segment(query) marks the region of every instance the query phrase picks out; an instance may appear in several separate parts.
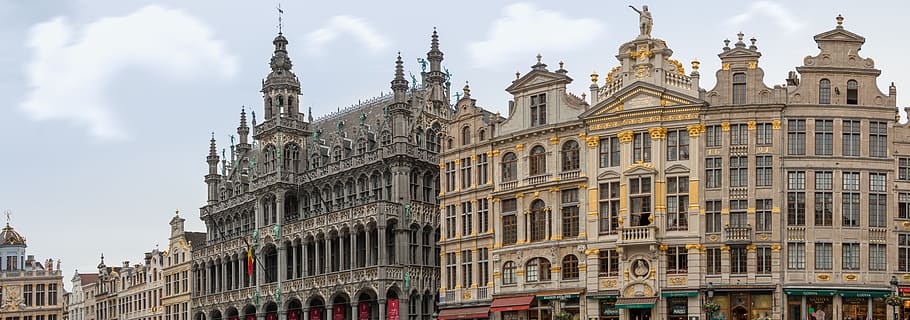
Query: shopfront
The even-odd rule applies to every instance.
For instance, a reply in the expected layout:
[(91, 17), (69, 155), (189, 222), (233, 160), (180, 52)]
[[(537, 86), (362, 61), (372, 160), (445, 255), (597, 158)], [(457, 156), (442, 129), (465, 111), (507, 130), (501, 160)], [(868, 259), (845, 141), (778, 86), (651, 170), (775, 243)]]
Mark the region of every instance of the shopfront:
[(597, 306), (596, 310), (597, 314), (596, 315), (588, 314), (589, 319), (608, 320), (619, 320), (619, 311), (616, 307), (616, 304), (618, 293), (613, 292), (611, 293), (592, 295), (587, 295), (587, 303), (592, 304)]
[(658, 298), (656, 297), (623, 297), (617, 299), (616, 308), (621, 309), (625, 309), (626, 314), (628, 314), (628, 320), (650, 320), (654, 317), (653, 310), (655, 304)]
[(889, 291), (885, 290), (878, 291), (874, 290), (835, 290), (795, 289), (786, 289), (787, 301), (786, 315), (788, 319), (827, 320), (883, 320), (888, 318), (886, 304), (884, 298), (889, 295)]
[(902, 300), (902, 304), (900, 312), (900, 319), (903, 320), (910, 319), (910, 287), (899, 287), (899, 295)]
[[(742, 291), (736, 291), (734, 292), (719, 292), (714, 294), (713, 302), (719, 306), (719, 310), (708, 320), (770, 320), (773, 313), (773, 293), (769, 291), (754, 292)], [(799, 318), (788, 318), (791, 319), (801, 319)]]
[[(541, 294), (536, 296), (536, 305), (533, 301), (530, 310), (529, 319), (542, 320), (550, 320), (555, 318), (555, 315), (562, 314), (568, 314), (571, 319), (579, 319), (581, 306), (579, 297), (580, 293), (557, 293), (553, 294)], [(532, 314), (537, 310), (537, 314)]]
[(698, 296), (698, 291), (672, 291), (670, 292), (664, 292), (660, 295), (664, 298), (666, 307), (666, 319), (671, 320), (688, 320), (689, 311), (688, 310), (690, 297), (694, 297)]

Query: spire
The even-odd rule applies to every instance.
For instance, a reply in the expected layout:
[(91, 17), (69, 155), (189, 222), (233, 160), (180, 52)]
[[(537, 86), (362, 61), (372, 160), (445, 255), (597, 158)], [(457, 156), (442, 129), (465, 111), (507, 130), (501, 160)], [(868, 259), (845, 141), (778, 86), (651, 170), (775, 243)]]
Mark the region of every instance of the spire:
[(248, 138), (249, 128), (247, 125), (246, 115), (245, 111), (245, 107), (242, 107), (240, 118), (240, 124), (237, 131), (240, 141), (239, 140), (240, 145), (237, 147), (241, 147), (248, 143)]
[(443, 54), (441, 50), (440, 52), (439, 45), (438, 35), (435, 26), (431, 38), (431, 48), (427, 55), (427, 59), (430, 63), (430, 70), (427, 75), (426, 81), (430, 84), (443, 84), (446, 80), (446, 74), (442, 70), (441, 64), (443, 60)]
[(212, 135), (210, 141), (210, 149), (209, 156), (212, 157), (217, 157), (217, 150), (215, 136), (214, 132), (212, 132)]
[(395, 70), (395, 75), (394, 79), (391, 83), (391, 87), (396, 97), (397, 102), (399, 94), (404, 94), (408, 87), (408, 83), (406, 79), (405, 81), (403, 70), (403, 62), (399, 51), (397, 59)]

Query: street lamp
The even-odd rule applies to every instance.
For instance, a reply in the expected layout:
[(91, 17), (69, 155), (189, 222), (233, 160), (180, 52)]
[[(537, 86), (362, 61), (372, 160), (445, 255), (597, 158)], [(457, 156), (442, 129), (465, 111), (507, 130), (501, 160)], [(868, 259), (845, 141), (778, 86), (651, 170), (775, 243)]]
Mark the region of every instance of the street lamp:
[(709, 282), (707, 288), (707, 292), (709, 300), (713, 301), (714, 291), (714, 289), (713, 282)]
[[(896, 298), (898, 295), (898, 286), (899, 282), (895, 275), (892, 275), (890, 282), (890, 284), (894, 289), (894, 294)], [(897, 305), (892, 305), (894, 317), (893, 318), (894, 320), (898, 320), (898, 316)]]

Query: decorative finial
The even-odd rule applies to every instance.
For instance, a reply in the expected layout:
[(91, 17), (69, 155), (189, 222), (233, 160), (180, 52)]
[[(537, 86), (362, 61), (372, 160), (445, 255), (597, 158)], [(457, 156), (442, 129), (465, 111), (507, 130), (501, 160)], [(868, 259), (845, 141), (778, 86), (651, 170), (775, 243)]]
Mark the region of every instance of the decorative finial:
[(737, 35), (739, 41), (742, 41), (744, 36), (743, 32), (739, 32)]
[(693, 71), (697, 72), (698, 68), (699, 70), (700, 61), (696, 59), (693, 59), (691, 62), (692, 67)]
[(281, 8), (280, 5), (280, 1), (277, 8), (278, 14), (278, 24), (279, 34), (282, 34), (282, 16), (284, 12)]
[(179, 209), (175, 209), (175, 216), (179, 217)]
[(465, 81), (465, 86), (463, 87), (464, 97), (469, 97), (470, 95), (470, 91), (469, 82), (467, 81)]
[(727, 47), (728, 49), (730, 41), (729, 39), (728, 39), (726, 39), (722, 42), (724, 42), (726, 48)]
[(599, 76), (596, 71), (593, 71), (591, 75), (590, 74), (592, 83), (596, 85)]
[(755, 37), (752, 37), (750, 40), (752, 46), (755, 46), (755, 44), (757, 40)]
[(559, 63), (559, 68), (560, 70), (564, 70), (564, 63), (565, 62), (561, 61)]
[(11, 218), (11, 210), (8, 209), (4, 211), (4, 215), (6, 216), (6, 222), (7, 227), (9, 227)]
[(839, 14), (836, 18), (838, 28), (842, 28), (843, 24), (844, 18), (843, 16)]
[(542, 57), (540, 53), (537, 53), (539, 54), (535, 57), (537, 58), (537, 63), (540, 64), (541, 62)]
[(515, 75), (516, 77), (516, 79), (517, 81), (520, 77), (520, 72), (518, 71), (516, 71)]

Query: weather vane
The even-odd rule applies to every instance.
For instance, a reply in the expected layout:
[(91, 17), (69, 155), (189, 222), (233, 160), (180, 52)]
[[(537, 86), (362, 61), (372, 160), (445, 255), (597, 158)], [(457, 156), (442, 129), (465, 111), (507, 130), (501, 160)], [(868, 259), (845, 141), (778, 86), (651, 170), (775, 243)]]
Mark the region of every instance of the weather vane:
[(7, 225), (9, 225), (11, 215), (11, 211), (7, 209), (4, 212), (5, 217), (6, 215)]
[(280, 6), (280, 2), (279, 1), (277, 9), (278, 13), (278, 22), (279, 34), (283, 33), (282, 32), (282, 16), (284, 12), (281, 8)]

